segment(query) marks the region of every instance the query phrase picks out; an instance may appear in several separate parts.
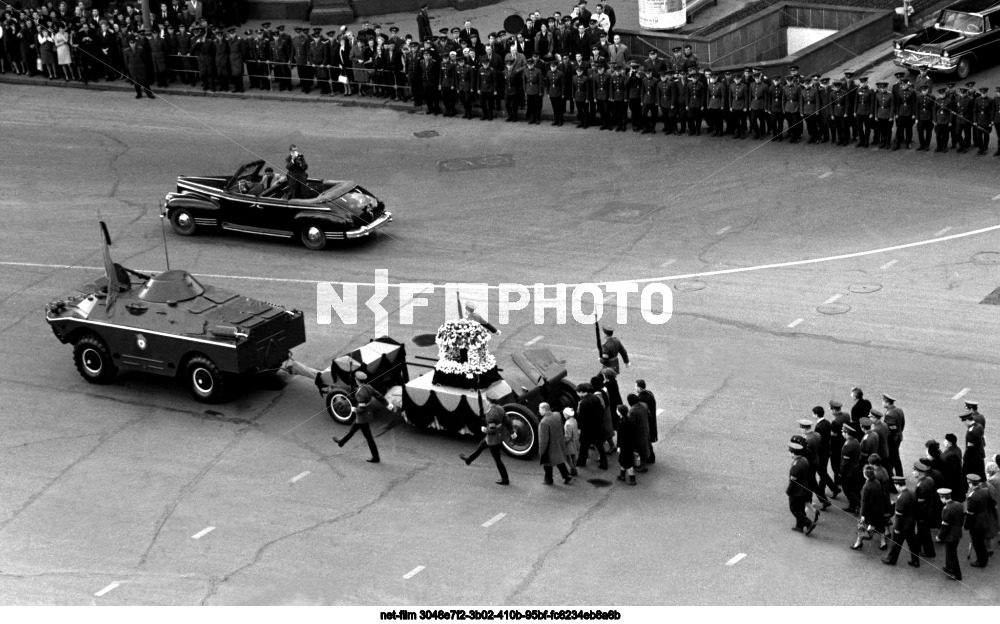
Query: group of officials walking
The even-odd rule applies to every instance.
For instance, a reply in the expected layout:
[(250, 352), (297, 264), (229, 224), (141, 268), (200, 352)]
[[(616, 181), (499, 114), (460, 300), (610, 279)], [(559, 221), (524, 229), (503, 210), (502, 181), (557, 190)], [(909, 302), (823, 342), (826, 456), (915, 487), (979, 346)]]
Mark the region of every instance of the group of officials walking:
[(925, 442), (925, 456), (913, 463), (909, 482), (899, 450), (906, 426), (905, 416), (893, 397), (882, 394), (882, 409), (873, 408), (860, 388), (853, 388), (850, 411), (842, 411), (843, 403), (831, 399), (828, 412), (821, 405), (813, 408), (814, 419), (799, 419), (800, 432), (792, 436), (788, 446), (792, 461), (786, 493), (795, 523), (793, 530), (809, 535), (813, 532), (821, 514), (842, 491), (848, 500), (843, 510), (857, 518), (856, 537), (851, 549), (861, 550), (865, 541), (879, 537), (879, 549), (888, 551), (882, 562), (894, 566), (905, 544), (909, 552), (909, 566), (919, 567), (921, 560), (936, 557), (935, 542), (945, 546), (944, 571), (948, 578), (962, 580), (957, 547), (966, 529), (970, 536), (969, 559), (975, 553), (974, 567), (985, 567), (994, 550), (994, 542), (1000, 532), (1000, 454), (987, 463), (984, 434), (986, 422), (975, 401), (965, 401), (965, 410), (959, 417), (966, 430), (960, 447), (957, 435), (946, 433), (943, 447), (934, 438)]

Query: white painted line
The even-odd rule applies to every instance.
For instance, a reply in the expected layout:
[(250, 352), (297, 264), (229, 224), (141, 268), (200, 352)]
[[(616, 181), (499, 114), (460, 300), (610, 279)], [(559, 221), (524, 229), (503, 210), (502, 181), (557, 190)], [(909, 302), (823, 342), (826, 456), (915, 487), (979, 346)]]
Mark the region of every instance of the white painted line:
[(952, 228), (951, 226), (947, 226), (934, 234), (935, 237), (941, 236), (951, 230)]
[(413, 577), (425, 569), (425, 566), (421, 565), (415, 568), (403, 576), (403, 579), (409, 579)]
[(730, 230), (732, 226), (726, 226), (716, 232), (716, 236), (725, 234), (728, 230)]
[(886, 270), (890, 268), (899, 261), (897, 260), (899, 259), (894, 259), (881, 266), (881, 270)]
[(819, 179), (824, 179), (832, 175), (832, 171), (828, 171), (819, 176)]
[(789, 328), (793, 328), (797, 326), (805, 320), (802, 318), (798, 318), (786, 326)]
[(95, 597), (100, 597), (120, 586), (120, 582), (113, 582), (107, 586), (94, 594)]
[(603, 301), (606, 303), (616, 299), (617, 295), (615, 292), (609, 292), (603, 297)]
[(993, 201), (997, 201), (1000, 200), (1000, 193), (992, 198)]
[(669, 266), (676, 262), (676, 259), (669, 259), (660, 265), (661, 269), (662, 268)]
[(295, 476), (295, 477), (289, 480), (289, 483), (294, 483), (311, 474), (311, 471), (305, 471)]
[(656, 415), (658, 416), (661, 415), (664, 411), (664, 409), (660, 408), (659, 407), (656, 411)]
[(827, 299), (823, 304), (823, 305), (827, 305), (832, 303), (836, 301), (842, 297), (844, 295), (840, 294), (836, 294)]
[(958, 400), (965, 396), (972, 389), (968, 388), (964, 388), (959, 392), (955, 395), (953, 396), (952, 400)]
[(725, 563), (728, 566), (732, 566), (734, 565), (747, 556), (745, 553), (740, 553)]
[(199, 539), (215, 529), (215, 527), (211, 526), (206, 528), (192, 536), (192, 539)]
[(525, 342), (525, 346), (530, 346), (540, 341), (545, 337), (540, 335), (530, 340)]
[[(632, 279), (581, 283), (560, 283), (570, 289), (581, 285), (606, 287), (610, 285), (629, 284), (642, 284), (658, 282), (675, 281), (787, 268), (832, 262), (880, 254), (955, 240), (975, 236), (1000, 230), (1000, 224), (946, 236), (862, 251), (804, 259), (684, 274), (667, 275)], [(402, 283), (342, 282), (323, 280), (225, 274), (192, 274), (196, 277), (280, 283), (306, 284), (310, 285), (323, 284), (341, 285), (347, 283), (363, 287), (377, 287), (400, 288)], [(0, 266), (52, 269), (85, 270), (103, 272), (105, 267), (6, 261), (0, 261)], [(500, 285), (490, 285), (486, 288), (490, 291), (499, 291)], [(140, 272), (157, 273), (161, 270), (146, 269), (136, 269)], [(434, 284), (434, 290), (445, 290), (445, 284)]]
[(491, 526), (505, 517), (507, 515), (504, 513), (500, 513), (498, 514), (481, 525), (482, 527), (487, 528)]

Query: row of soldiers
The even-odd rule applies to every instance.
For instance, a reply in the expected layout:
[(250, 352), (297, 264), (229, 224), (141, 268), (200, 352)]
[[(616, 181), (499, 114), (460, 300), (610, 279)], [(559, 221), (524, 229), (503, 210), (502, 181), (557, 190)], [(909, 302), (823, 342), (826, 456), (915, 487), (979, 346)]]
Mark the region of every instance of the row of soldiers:
[[(852, 390), (853, 406), (845, 413), (840, 402), (831, 400), (829, 414), (820, 406), (812, 410), (819, 420), (805, 419), (798, 421), (801, 432), (792, 436), (788, 449), (793, 457), (786, 494), (796, 523), (793, 529), (809, 535), (815, 528), (821, 512), (832, 504), (826, 494), (828, 488), (833, 499), (843, 490), (849, 502), (843, 510), (859, 518), (857, 537), (851, 549), (860, 550), (865, 540), (880, 535), (880, 550), (890, 550), (883, 563), (895, 565), (905, 541), (910, 552), (909, 566), (919, 567), (920, 558), (934, 558), (935, 550), (932, 529), (940, 528), (936, 541), (946, 545), (945, 573), (951, 578), (962, 579), (957, 557), (957, 545), (962, 535), (963, 519), (977, 557), (974, 567), (984, 567), (993, 551), (992, 541), (1000, 532), (1000, 472), (998, 455), (987, 465), (985, 461), (984, 419), (975, 401), (966, 401), (966, 411), (959, 417), (967, 428), (964, 447), (959, 448), (957, 436), (947, 433), (943, 451), (936, 439), (925, 442), (926, 456), (914, 464), (912, 475), (916, 488), (909, 491), (899, 455), (906, 418), (891, 396), (882, 395), (882, 409), (873, 409), (859, 388)], [(827, 474), (827, 462), (834, 466), (834, 477)]]

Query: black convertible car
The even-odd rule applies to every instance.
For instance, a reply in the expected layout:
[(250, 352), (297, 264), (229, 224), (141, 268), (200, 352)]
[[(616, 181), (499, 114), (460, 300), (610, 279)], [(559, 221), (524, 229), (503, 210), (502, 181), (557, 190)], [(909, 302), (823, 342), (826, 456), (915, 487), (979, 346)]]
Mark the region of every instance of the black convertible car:
[(203, 231), (223, 230), (283, 238), (295, 238), (312, 251), (324, 249), (329, 241), (361, 238), (372, 234), (392, 220), (392, 214), (378, 198), (352, 181), (309, 179), (307, 183), (311, 199), (286, 199), (287, 183), (285, 177), (279, 177), (265, 189), (263, 173), (265, 161), (259, 160), (242, 165), (233, 176), (178, 176), (176, 192), (168, 193), (162, 206), (161, 217), (169, 220), (175, 232), (187, 236)]
[(894, 46), (894, 64), (913, 70), (927, 67), (930, 72), (955, 75), (958, 79), (964, 79), (976, 68), (982, 69), (1000, 61), (1000, 0), (960, 0), (942, 9), (934, 25), (897, 40)]

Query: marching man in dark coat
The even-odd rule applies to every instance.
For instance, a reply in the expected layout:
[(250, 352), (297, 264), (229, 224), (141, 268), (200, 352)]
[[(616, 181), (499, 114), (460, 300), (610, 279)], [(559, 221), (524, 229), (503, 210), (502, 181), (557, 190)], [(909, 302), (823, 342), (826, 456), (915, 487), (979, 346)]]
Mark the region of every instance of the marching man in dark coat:
[(509, 479), (507, 471), (501, 457), (501, 445), (505, 436), (510, 435), (513, 431), (513, 425), (503, 408), (487, 398), (489, 407), (485, 414), (485, 426), (481, 428), (485, 436), (471, 455), (460, 454), (460, 458), (469, 466), (487, 447), (495, 462), (501, 478), (495, 482), (499, 485), (509, 485)]
[(602, 347), (601, 364), (609, 367), (617, 373), (620, 373), (620, 366), (618, 358), (619, 354), (627, 367), (630, 366), (629, 356), (624, 346), (618, 338), (613, 336), (614, 330), (608, 327), (601, 327), (605, 336), (605, 341)]
[(580, 449), (577, 466), (585, 468), (591, 445), (597, 448), (599, 455), (599, 468), (605, 471), (608, 467), (607, 457), (604, 447), (605, 436), (603, 424), (604, 416), (604, 405), (591, 384), (585, 383), (577, 386), (577, 392), (583, 395), (576, 409), (576, 415), (580, 430)]
[(649, 447), (647, 464), (655, 464), (655, 453), (652, 444), (658, 441), (657, 409), (655, 396), (646, 387), (646, 382), (641, 379), (635, 382), (635, 388), (638, 396), (638, 400), (646, 406), (648, 412), (649, 422), (649, 439), (650, 443)]
[(916, 520), (917, 514), (916, 497), (913, 491), (906, 487), (906, 477), (898, 476), (893, 479), (899, 493), (894, 505), (893, 533), (892, 546), (887, 557), (881, 560), (888, 565), (895, 565), (905, 542), (910, 555), (908, 565), (919, 568), (919, 544), (916, 538)]
[(569, 484), (572, 478), (566, 465), (566, 450), (562, 417), (558, 412), (551, 411), (549, 404), (544, 402), (539, 405), (539, 412), (542, 418), (539, 424), (539, 451), (540, 461), (544, 470), (544, 485), (553, 485), (553, 466), (557, 467), (565, 484)]
[(805, 511), (805, 507), (812, 499), (813, 494), (810, 484), (810, 474), (809, 461), (803, 456), (804, 446), (798, 443), (791, 442), (787, 445), (790, 453), (793, 458), (789, 474), (789, 481), (785, 491), (789, 501), (790, 511), (797, 521), (792, 530), (809, 535), (814, 530), (816, 523), (808, 518)]
[(616, 479), (625, 482), (627, 477), (629, 486), (637, 486), (635, 472), (635, 454), (637, 447), (636, 423), (634, 419), (635, 413), (630, 411), (623, 404), (618, 410), (620, 417), (617, 430), (618, 458), (620, 473)]
[(367, 376), (363, 371), (359, 371), (354, 374), (359, 387), (355, 393), (357, 403), (355, 421), (345, 437), (339, 439), (333, 435), (333, 440), (342, 448), (359, 429), (368, 444), (372, 457), (366, 460), (370, 463), (380, 463), (379, 454), (370, 426), (374, 419), (376, 409), (376, 401), (387, 407), (389, 406), (384, 396), (366, 383)]
[(298, 152), (297, 145), (290, 145), (290, 153), (286, 158), (286, 164), (288, 183), (286, 198), (289, 199), (306, 198), (306, 185), (307, 177), (306, 173), (308, 166), (303, 155)]
[(964, 509), (962, 504), (952, 499), (952, 490), (948, 488), (938, 488), (937, 493), (944, 507), (942, 511), (940, 528), (935, 541), (945, 544), (945, 564), (943, 570), (948, 579), (962, 581), (962, 576), (958, 554), (958, 544), (962, 536)]

